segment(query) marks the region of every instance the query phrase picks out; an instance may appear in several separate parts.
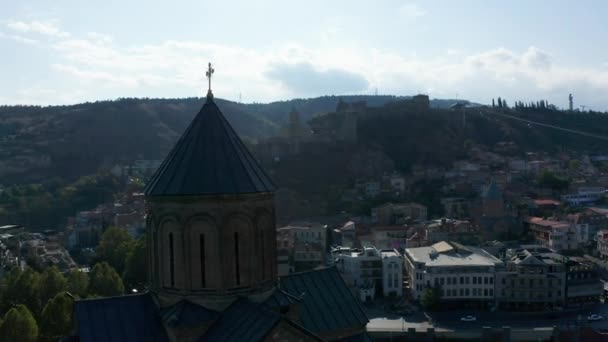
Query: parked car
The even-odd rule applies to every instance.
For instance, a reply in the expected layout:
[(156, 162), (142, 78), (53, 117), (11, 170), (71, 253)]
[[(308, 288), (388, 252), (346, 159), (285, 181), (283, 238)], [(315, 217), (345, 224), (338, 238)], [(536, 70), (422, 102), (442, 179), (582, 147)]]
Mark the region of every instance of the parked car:
[(604, 320), (604, 317), (598, 314), (591, 314), (593, 315), (589, 315), (587, 318), (588, 321), (597, 321)]
[(459, 319), (463, 322), (474, 322), (476, 321), (476, 317), (469, 315), (465, 316), (460, 318), (462, 319)]

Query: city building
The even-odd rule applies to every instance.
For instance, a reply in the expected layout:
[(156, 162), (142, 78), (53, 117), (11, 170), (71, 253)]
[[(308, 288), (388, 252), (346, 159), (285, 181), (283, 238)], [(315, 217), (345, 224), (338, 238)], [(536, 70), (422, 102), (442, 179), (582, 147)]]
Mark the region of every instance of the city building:
[(342, 227), (334, 229), (332, 232), (332, 245), (338, 245), (342, 246), (353, 247), (356, 240), (356, 224), (352, 221), (347, 221)]
[(510, 253), (512, 257), (506, 263), (506, 269), (496, 273), (496, 304), (499, 309), (510, 310), (545, 310), (563, 308), (566, 297), (565, 285), (566, 281), (566, 269), (560, 255), (546, 248), (538, 248), (534, 250), (520, 249)]
[(383, 292), (384, 296), (388, 296), (401, 297), (403, 293), (403, 258), (396, 250), (380, 250), (380, 254), (382, 258)]
[(608, 209), (592, 207), (590, 208), (585, 208), (577, 213), (571, 214), (566, 217), (567, 221), (574, 225), (586, 228), (586, 233), (583, 237), (585, 242), (591, 242), (596, 236), (598, 231), (602, 229), (608, 229)]
[(371, 214), (372, 218), (377, 224), (382, 225), (405, 224), (403, 223), (414, 221), (425, 221), (427, 218), (427, 208), (423, 205), (415, 203), (388, 203), (371, 209)]
[(576, 193), (568, 194), (561, 196), (561, 200), (566, 203), (572, 206), (586, 205), (593, 204), (597, 202), (604, 197), (606, 191), (604, 188), (584, 187), (580, 187)]
[(277, 247), (274, 200), (275, 186), (247, 149), (216, 105), (210, 89), (205, 104), (145, 188), (148, 213), (146, 230), (148, 258), (149, 291), (133, 295), (75, 301), (73, 335), (67, 340), (88, 341), (210, 341), (223, 340), (244, 341), (255, 340), (279, 341), (288, 340), (310, 341), (327, 340), (370, 340), (365, 329), (368, 319), (335, 267), (291, 274), (277, 278)]
[(405, 267), (411, 290), (412, 297), (419, 300), (426, 289), (438, 286), (441, 290), (441, 302), (447, 305), (476, 305), (490, 307), (494, 302), (494, 290), (495, 272), (503, 267), (503, 262), (480, 248), (465, 246), (455, 242), (442, 241), (427, 247), (409, 248), (405, 249)]
[(608, 229), (603, 229), (599, 231), (598, 231), (596, 235), (597, 245), (597, 251), (599, 254), (600, 258), (604, 259), (608, 259)]
[(530, 217), (525, 220), (537, 243), (548, 248), (558, 252), (564, 251), (575, 250), (579, 248), (579, 242), (578, 237), (583, 233), (577, 232), (576, 227), (566, 222), (560, 221), (548, 220), (537, 217)]
[(282, 249), (286, 249), (291, 257), (289, 264), (290, 269), (297, 271), (302, 271), (312, 269), (319, 266), (324, 265), (326, 257), (327, 231), (327, 226), (316, 223), (301, 223), (279, 228), (277, 231), (277, 245)]
[(392, 226), (374, 226), (369, 229), (370, 232), (368, 236), (369, 241), (365, 241), (365, 237), (360, 237), (361, 244), (373, 246), (379, 249), (396, 249), (401, 251), (407, 246), (408, 232), (408, 226), (402, 225), (396, 225)]
[(604, 286), (598, 270), (598, 266), (586, 258), (578, 257), (567, 257), (564, 262), (566, 269), (566, 306), (571, 307), (582, 306), (588, 304), (594, 304), (600, 302), (600, 296), (603, 294)]
[(426, 238), (430, 244), (442, 241), (453, 241), (465, 244), (475, 245), (480, 242), (481, 239), (479, 227), (468, 221), (442, 218), (443, 219), (434, 220), (425, 225), (426, 229)]
[(443, 207), (445, 216), (450, 218), (461, 219), (465, 219), (470, 217), (470, 203), (467, 199), (460, 197), (447, 197), (441, 199), (441, 203)]
[[(347, 284), (358, 290), (360, 296), (364, 301), (371, 300), (377, 295), (392, 296), (401, 296), (403, 292), (402, 286), (403, 276), (403, 257), (395, 250), (391, 250), (387, 249), (383, 250), (372, 247), (366, 247), (361, 250), (343, 248), (334, 250), (334, 257), (337, 269), (342, 275)], [(373, 287), (376, 292), (374, 296), (369, 296), (369, 290)]]

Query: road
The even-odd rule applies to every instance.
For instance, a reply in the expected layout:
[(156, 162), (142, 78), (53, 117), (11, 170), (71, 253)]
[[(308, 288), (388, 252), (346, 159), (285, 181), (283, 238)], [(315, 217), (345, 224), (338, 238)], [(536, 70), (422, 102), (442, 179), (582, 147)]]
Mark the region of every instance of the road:
[[(432, 326), (438, 334), (448, 334), (452, 337), (458, 336), (480, 336), (483, 327), (489, 327), (500, 328), (506, 326), (510, 327), (514, 335), (524, 338), (544, 338), (551, 335), (553, 327), (557, 326), (561, 329), (570, 329), (580, 325), (590, 325), (597, 330), (608, 329), (608, 321), (587, 322), (586, 317), (594, 312), (608, 318), (608, 305), (602, 304), (597, 304), (591, 307), (576, 311), (557, 313), (551, 315), (547, 314), (523, 314), (519, 313), (476, 311), (467, 310), (427, 314), (423, 313), (417, 313), (411, 316), (403, 317), (386, 314), (379, 314), (378, 310), (371, 310), (370, 321), (366, 329), (371, 332), (403, 332), (413, 327), (418, 331), (425, 331)], [(477, 318), (477, 322), (461, 322), (460, 317), (471, 314)], [(521, 338), (513, 338), (518, 341)]]

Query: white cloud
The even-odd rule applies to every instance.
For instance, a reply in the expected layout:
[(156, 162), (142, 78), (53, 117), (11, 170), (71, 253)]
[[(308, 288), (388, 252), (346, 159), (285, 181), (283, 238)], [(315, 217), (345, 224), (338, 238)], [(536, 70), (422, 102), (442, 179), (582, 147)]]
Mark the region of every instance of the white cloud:
[(216, 64), (215, 96), (236, 96), (237, 90), (245, 93), (246, 98), (258, 101), (269, 101), (295, 96), (313, 96), (326, 94), (329, 90), (322, 86), (310, 87), (310, 81), (303, 94), (292, 73), (277, 72), (277, 66), (302, 65), (314, 66), (314, 79), (319, 80), (324, 70), (341, 75), (346, 82), (357, 82), (349, 86), (341, 82), (338, 92), (348, 89), (371, 89), (378, 87), (382, 93), (411, 94), (420, 90), (433, 91), (432, 97), (453, 97), (457, 92), (463, 97), (487, 103), (495, 95), (512, 99), (545, 98), (558, 101), (567, 87), (577, 87), (593, 94), (608, 90), (608, 72), (604, 69), (580, 68), (574, 69), (556, 64), (550, 54), (533, 46), (522, 52), (499, 48), (470, 55), (448, 53), (434, 58), (400, 55), (387, 50), (373, 49), (368, 51), (334, 47), (311, 49), (293, 44), (278, 49), (263, 51), (190, 41), (167, 41), (157, 44), (119, 48), (111, 44), (108, 40), (90, 39), (68, 39), (55, 44), (55, 49), (66, 62), (55, 66), (56, 70), (84, 80), (94, 79), (115, 84), (119, 87), (148, 89), (152, 87), (180, 86), (184, 89), (195, 89), (199, 96), (204, 90), (204, 68), (208, 60)]
[(38, 40), (28, 38), (17, 35), (10, 34), (6, 34), (2, 32), (0, 32), (0, 38), (10, 39), (24, 44), (31, 45), (36, 45), (40, 43)]
[(425, 9), (414, 3), (408, 3), (401, 5), (398, 10), (398, 12), (401, 16), (409, 18), (416, 18), (424, 16), (427, 13)]
[(43, 21), (31, 21), (27, 22), (23, 21), (17, 21), (11, 20), (6, 23), (6, 27), (14, 31), (25, 33), (34, 33), (51, 37), (60, 38), (65, 38), (71, 35), (67, 32), (63, 31), (57, 26), (57, 22), (55, 20)]
[[(486, 103), (493, 97), (502, 96), (512, 101), (544, 98), (565, 106), (568, 92), (575, 93), (581, 102), (600, 110), (608, 108), (604, 95), (608, 90), (608, 70), (605, 66), (572, 68), (562, 64), (548, 52), (534, 46), (521, 51), (498, 48), (467, 55), (464, 51), (450, 50), (436, 57), (397, 54), (391, 50), (351, 48), (338, 44), (326, 44), (314, 49), (296, 44), (290, 44), (265, 50), (206, 43), (198, 41), (171, 40), (143, 45), (117, 46), (112, 37), (98, 32), (90, 32), (76, 38), (48, 24), (44, 30), (30, 22), (16, 21), (10, 23), (13, 30), (21, 32), (44, 32), (57, 38), (50, 45), (55, 55), (50, 67), (56, 72), (64, 76), (65, 83), (78, 87), (82, 82), (91, 86), (84, 90), (78, 88), (81, 101), (98, 99), (101, 93), (106, 97), (139, 96), (183, 96), (204, 95), (206, 89), (204, 70), (209, 60), (216, 65), (216, 72), (213, 86), (216, 96), (235, 99), (241, 91), (246, 100), (262, 102), (301, 96), (317, 96), (332, 92), (328, 87), (336, 87), (333, 92), (368, 91), (377, 87), (380, 93), (406, 95), (422, 91), (431, 91), (431, 97), (453, 97), (457, 93), (463, 98)], [(414, 5), (403, 5), (409, 16), (424, 16), (424, 10)], [(25, 37), (0, 33), (0, 37), (34, 44), (38, 42)], [(295, 72), (307, 71), (306, 77), (298, 78)], [(341, 79), (338, 86), (333, 80), (334, 75)]]

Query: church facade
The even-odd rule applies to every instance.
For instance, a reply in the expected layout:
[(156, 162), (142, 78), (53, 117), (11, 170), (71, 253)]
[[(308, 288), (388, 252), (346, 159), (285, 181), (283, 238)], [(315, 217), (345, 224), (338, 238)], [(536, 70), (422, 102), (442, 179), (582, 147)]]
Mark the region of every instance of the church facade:
[(118, 297), (79, 300), (75, 303), (73, 334), (66, 340), (85, 341), (264, 341), (370, 340), (364, 329), (368, 321), (357, 300), (350, 292), (334, 267), (277, 278), (276, 233), (274, 203), (275, 186), (247, 149), (215, 103), (210, 89), (205, 104), (147, 185), (145, 191), (148, 214), (146, 230), (149, 289), (145, 293)]

